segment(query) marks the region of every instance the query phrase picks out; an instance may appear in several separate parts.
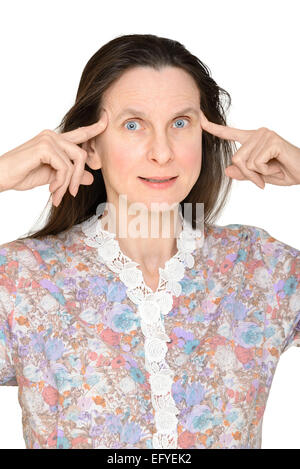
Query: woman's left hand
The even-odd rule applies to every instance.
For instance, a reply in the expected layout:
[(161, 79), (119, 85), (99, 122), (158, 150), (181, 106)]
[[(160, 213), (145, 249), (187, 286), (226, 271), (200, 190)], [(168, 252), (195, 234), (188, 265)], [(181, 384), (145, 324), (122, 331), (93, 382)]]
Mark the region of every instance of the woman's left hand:
[(232, 164), (226, 168), (225, 173), (228, 177), (239, 180), (250, 180), (263, 189), (266, 182), (274, 185), (287, 186), (300, 184), (300, 149), (284, 139), (275, 132), (264, 127), (254, 130), (242, 130), (213, 123), (207, 119), (202, 111), (200, 111), (201, 115), (200, 119), (202, 129), (211, 134), (223, 139), (234, 140), (238, 142), (242, 145), (232, 157)]

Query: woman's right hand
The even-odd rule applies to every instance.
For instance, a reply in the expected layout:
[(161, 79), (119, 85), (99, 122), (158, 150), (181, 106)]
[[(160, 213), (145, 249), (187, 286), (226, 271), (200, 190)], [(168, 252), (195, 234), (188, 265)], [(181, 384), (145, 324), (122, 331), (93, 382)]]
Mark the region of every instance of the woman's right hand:
[(52, 192), (52, 201), (53, 205), (58, 206), (68, 188), (71, 195), (75, 196), (78, 190), (79, 184), (88, 185), (92, 184), (94, 179), (92, 174), (84, 169), (87, 157), (87, 152), (77, 145), (85, 142), (103, 132), (107, 125), (107, 113), (104, 111), (102, 116), (99, 121), (91, 125), (78, 128), (74, 130), (60, 134), (48, 129), (41, 132), (36, 136), (0, 157), (0, 185), (1, 191), (13, 189), (23, 191), (31, 189), (45, 184), (49, 184), (49, 191)]

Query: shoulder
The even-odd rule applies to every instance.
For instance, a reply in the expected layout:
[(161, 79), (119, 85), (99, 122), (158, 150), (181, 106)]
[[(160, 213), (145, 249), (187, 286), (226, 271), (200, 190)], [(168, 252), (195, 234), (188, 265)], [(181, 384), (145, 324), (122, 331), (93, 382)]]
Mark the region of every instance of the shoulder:
[(249, 237), (250, 232), (248, 229), (248, 225), (238, 224), (219, 225), (215, 224), (205, 225), (204, 231), (205, 237), (213, 239), (211, 240), (226, 239), (232, 243), (239, 242), (243, 239)]
[(228, 258), (237, 263), (243, 262), (249, 257), (249, 251), (252, 235), (251, 231), (247, 225), (237, 224), (219, 225), (214, 224), (205, 226), (204, 231), (204, 248), (203, 246), (204, 253), (211, 257), (212, 256), (220, 261), (223, 257)]
[(253, 288), (256, 286), (261, 291), (267, 292), (274, 297), (282, 315), (285, 320), (290, 320), (290, 314), (294, 318), (295, 312), (299, 312), (300, 302), (300, 251), (281, 240), (275, 237), (268, 231), (260, 227), (249, 225), (243, 225), (249, 234), (249, 240), (248, 257), (245, 266), (245, 274), (252, 284)]
[(238, 242), (245, 240), (247, 245), (255, 250), (261, 250), (263, 254), (269, 257), (273, 255), (277, 257), (280, 255), (289, 255), (295, 258), (299, 257), (300, 251), (296, 248), (273, 236), (270, 232), (263, 228), (254, 225), (238, 224), (229, 224), (224, 226), (216, 225), (211, 225), (205, 229), (205, 235), (210, 238), (215, 239), (227, 239), (232, 242)]
[(52, 235), (41, 239), (36, 238), (16, 240), (0, 245), (0, 275), (4, 276), (7, 275), (13, 280), (17, 280), (18, 276), (26, 277), (33, 276), (42, 271), (46, 271), (50, 272), (53, 266), (64, 265), (67, 257), (66, 248), (66, 236)]
[(210, 253), (212, 249), (217, 253), (219, 258), (225, 252), (227, 257), (236, 253), (237, 257), (236, 262), (242, 262), (252, 275), (254, 269), (263, 267), (267, 270), (269, 275), (286, 276), (294, 275), (295, 279), (299, 278), (300, 274), (300, 251), (281, 240), (275, 237), (265, 229), (254, 225), (236, 224), (229, 224), (224, 226), (216, 225), (212, 225), (205, 229), (206, 245), (206, 250)]
[(249, 234), (250, 250), (250, 257), (253, 257), (258, 260), (262, 260), (272, 272), (274, 270), (277, 264), (284, 265), (284, 269), (286, 272), (294, 266), (293, 270), (299, 274), (300, 262), (300, 250), (279, 239), (265, 229), (260, 227), (249, 225), (243, 225)]

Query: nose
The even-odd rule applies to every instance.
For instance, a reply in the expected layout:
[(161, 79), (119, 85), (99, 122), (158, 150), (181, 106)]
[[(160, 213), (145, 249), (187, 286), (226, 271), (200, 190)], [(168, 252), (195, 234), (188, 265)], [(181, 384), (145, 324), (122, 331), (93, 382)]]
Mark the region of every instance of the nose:
[(150, 159), (154, 159), (160, 163), (160, 164), (164, 164), (168, 161), (174, 157), (173, 152), (168, 137), (162, 132), (158, 133), (156, 132), (153, 136), (149, 145), (148, 155)]

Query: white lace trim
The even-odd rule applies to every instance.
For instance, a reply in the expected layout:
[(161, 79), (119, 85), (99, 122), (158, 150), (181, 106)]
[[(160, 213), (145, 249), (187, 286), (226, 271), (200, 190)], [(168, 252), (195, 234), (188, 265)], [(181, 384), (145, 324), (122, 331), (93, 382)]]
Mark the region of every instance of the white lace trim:
[(165, 330), (162, 318), (171, 311), (173, 304), (173, 295), (180, 296), (182, 289), (179, 282), (184, 277), (185, 267), (193, 268), (194, 260), (192, 253), (198, 246), (203, 246), (203, 233), (198, 230), (193, 230), (183, 218), (180, 205), (179, 215), (183, 223), (181, 232), (176, 241), (178, 251), (165, 265), (163, 269), (159, 268), (159, 282), (157, 290), (153, 292), (144, 282), (142, 271), (136, 267), (140, 265), (122, 253), (118, 242), (115, 238), (116, 234), (103, 229), (98, 218), (101, 213), (100, 204), (94, 216), (81, 224), (82, 230), (87, 237), (86, 244), (97, 248), (100, 259), (114, 272), (118, 274), (121, 280), (127, 288), (127, 295), (137, 306), (137, 310), (141, 320), (141, 329), (145, 337), (145, 367), (150, 375), (151, 399), (155, 412), (155, 423), (157, 431), (153, 436), (152, 445), (154, 449), (160, 449), (177, 448), (177, 428), (178, 420), (176, 416), (179, 412), (171, 393), (174, 373), (170, 368), (165, 359), (168, 349), (166, 342), (171, 341)]

